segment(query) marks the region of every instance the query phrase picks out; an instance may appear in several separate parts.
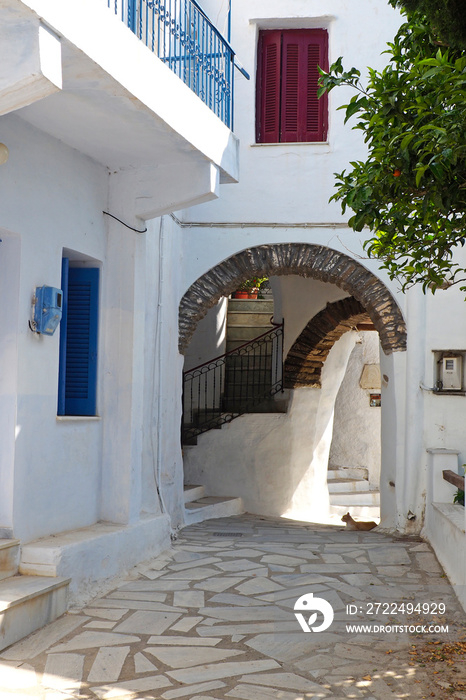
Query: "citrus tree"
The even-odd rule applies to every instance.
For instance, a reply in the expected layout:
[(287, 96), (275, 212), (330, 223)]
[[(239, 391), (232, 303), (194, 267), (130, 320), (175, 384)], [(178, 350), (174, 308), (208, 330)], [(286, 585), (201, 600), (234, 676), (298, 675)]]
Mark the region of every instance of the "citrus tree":
[(344, 213), (348, 207), (354, 211), (348, 223), (357, 232), (368, 226), (374, 236), (364, 244), (369, 255), (380, 259), (392, 279), (399, 278), (404, 289), (419, 281), (433, 291), (440, 287), (466, 283), (466, 269), (454, 259), (453, 252), (457, 246), (464, 246), (466, 239), (466, 51), (443, 44), (419, 10), (408, 14), (392, 43), (388, 44), (389, 63), (381, 72), (370, 69), (366, 84), (362, 84), (360, 71), (355, 68), (345, 71), (340, 57), (330, 68), (328, 73), (321, 72), (320, 94), (342, 84), (353, 86), (355, 93), (349, 103), (341, 108), (346, 110), (345, 122), (352, 117), (358, 118), (353, 128), (362, 131), (368, 147), (367, 160), (351, 162), (351, 170), (336, 174), (336, 192), (331, 199), (340, 201)]
[(465, 49), (466, 47), (466, 16), (464, 0), (396, 0), (395, 4), (411, 11), (416, 10), (424, 13), (430, 25), (439, 37), (446, 43)]

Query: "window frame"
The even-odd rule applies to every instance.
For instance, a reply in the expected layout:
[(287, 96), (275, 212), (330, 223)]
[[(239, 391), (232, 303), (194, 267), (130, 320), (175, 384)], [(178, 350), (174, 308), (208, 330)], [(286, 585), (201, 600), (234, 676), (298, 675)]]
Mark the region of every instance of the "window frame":
[[(60, 339), (57, 416), (96, 416), (97, 392), (98, 338), (100, 273), (99, 267), (81, 267), (70, 265), (70, 259), (64, 256), (62, 263), (63, 312), (60, 328)], [(78, 315), (83, 312), (89, 315), (84, 322), (83, 333), (79, 340), (84, 342), (75, 343), (77, 336), (70, 332), (70, 322), (81, 322)], [(88, 292), (88, 298), (80, 297), (77, 285), (84, 285)], [(72, 396), (72, 385), (76, 386), (76, 379), (81, 383), (80, 391)], [(70, 290), (73, 297), (70, 311)]]

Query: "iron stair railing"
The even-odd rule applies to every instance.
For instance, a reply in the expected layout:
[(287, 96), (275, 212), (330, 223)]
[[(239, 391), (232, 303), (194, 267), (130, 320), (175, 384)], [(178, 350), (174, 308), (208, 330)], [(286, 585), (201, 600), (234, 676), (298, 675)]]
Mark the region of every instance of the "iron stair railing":
[(183, 416), (182, 439), (184, 443), (191, 441), (201, 434), (214, 428), (218, 428), (239, 416), (252, 411), (279, 392), (283, 391), (283, 341), (284, 323), (277, 324), (272, 321), (273, 329), (262, 334), (235, 349), (208, 361), (183, 373)]

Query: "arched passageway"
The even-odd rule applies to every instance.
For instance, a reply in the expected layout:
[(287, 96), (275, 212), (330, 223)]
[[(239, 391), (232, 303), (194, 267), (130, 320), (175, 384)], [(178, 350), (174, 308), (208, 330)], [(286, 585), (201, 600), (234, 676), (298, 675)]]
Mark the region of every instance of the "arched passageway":
[(335, 342), (346, 332), (361, 324), (370, 322), (370, 318), (362, 305), (351, 296), (342, 300), (329, 304), (311, 319), (288, 352), (284, 366), (284, 380), (286, 388), (311, 387), (321, 387), (321, 370), (328, 355)]
[[(361, 325), (377, 330), (385, 356), (407, 349), (406, 326), (400, 309), (390, 291), (378, 277), (346, 254), (321, 246), (302, 243), (263, 244), (241, 251), (221, 262), (196, 280), (184, 294), (179, 307), (179, 346), (182, 353), (186, 350), (197, 324), (220, 299), (237, 289), (240, 283), (254, 276), (290, 277), (282, 281), (279, 294), (286, 328), (287, 309), (293, 308), (295, 333), (290, 336), (291, 346), (285, 366), (285, 381), (291, 392), (287, 412), (272, 415), (257, 413), (231, 423), (221, 431), (210, 431), (203, 436), (199, 444), (185, 453), (185, 475), (188, 483), (204, 483), (210, 496), (242, 496), (247, 511), (270, 515), (283, 514), (307, 518), (328, 517), (330, 507), (327, 477), (335, 401), (346, 371), (348, 361), (358, 337), (355, 330)], [(298, 328), (293, 292), (297, 285), (307, 289), (309, 304), (301, 305), (303, 310), (313, 309)], [(396, 444), (395, 426), (390, 423), (388, 444)], [(222, 452), (222, 466), (218, 462), (218, 453)]]
[(187, 347), (197, 324), (220, 298), (233, 292), (243, 280), (260, 275), (299, 275), (334, 284), (350, 294), (362, 304), (379, 334), (382, 347), (386, 354), (406, 349), (406, 326), (399, 307), (390, 292), (381, 280), (355, 260), (340, 252), (323, 246), (301, 243), (283, 243), (258, 246), (241, 251), (218, 264), (195, 281), (182, 297), (179, 308), (179, 349), (182, 354)]

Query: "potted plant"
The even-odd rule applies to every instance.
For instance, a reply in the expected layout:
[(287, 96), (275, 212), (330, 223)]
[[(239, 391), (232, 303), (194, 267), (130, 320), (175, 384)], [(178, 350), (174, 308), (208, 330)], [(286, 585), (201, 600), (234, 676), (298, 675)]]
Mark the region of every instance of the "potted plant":
[(242, 282), (235, 293), (234, 291), (234, 299), (257, 299), (260, 289), (261, 284), (267, 280), (267, 277), (255, 277)]

